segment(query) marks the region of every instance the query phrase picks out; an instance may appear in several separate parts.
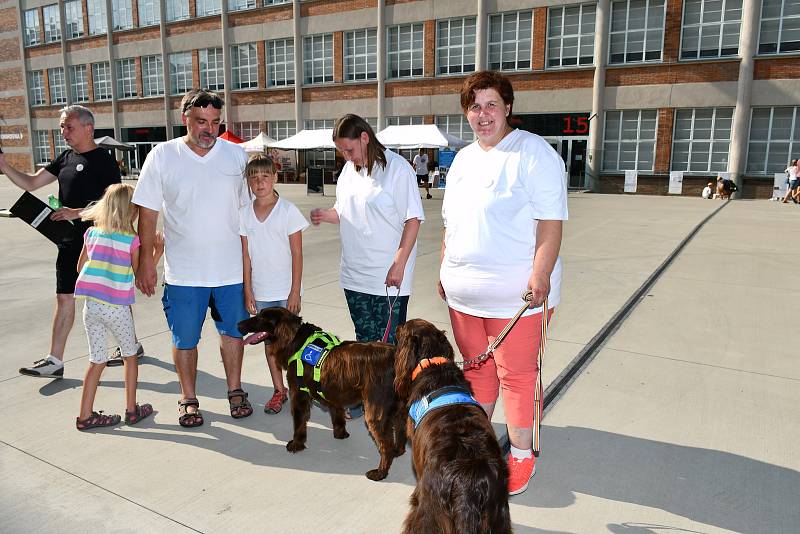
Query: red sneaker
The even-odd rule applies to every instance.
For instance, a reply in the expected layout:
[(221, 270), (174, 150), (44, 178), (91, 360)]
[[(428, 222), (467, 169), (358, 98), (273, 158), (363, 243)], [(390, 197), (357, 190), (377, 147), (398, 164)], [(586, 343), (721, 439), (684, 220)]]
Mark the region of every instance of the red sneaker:
[(271, 399), (265, 404), (264, 412), (270, 414), (276, 414), (280, 412), (284, 403), (288, 401), (288, 396), (286, 393), (276, 389)]
[(535, 466), (536, 458), (532, 456), (531, 458), (521, 459), (514, 458), (509, 452), (507, 459), (509, 472), (508, 489), (509, 495), (516, 495), (522, 493), (528, 488), (529, 482), (535, 473)]

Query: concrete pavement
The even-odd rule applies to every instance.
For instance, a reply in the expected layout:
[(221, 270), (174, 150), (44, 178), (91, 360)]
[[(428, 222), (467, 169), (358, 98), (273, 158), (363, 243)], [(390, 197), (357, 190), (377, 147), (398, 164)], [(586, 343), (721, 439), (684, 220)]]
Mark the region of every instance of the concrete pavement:
[[(764, 201), (735, 201), (726, 206), (702, 229), (580, 376), (548, 412), (543, 431), (543, 451), (531, 489), (510, 501), (516, 532), (796, 532), (800, 521), (800, 457), (795, 452), (800, 441), (800, 366), (789, 318), (798, 316), (800, 253), (796, 238), (800, 208)], [(415, 483), (408, 454), (396, 460), (386, 481), (373, 483), (362, 475), (377, 464), (378, 455), (361, 421), (349, 424), (350, 439), (333, 440), (327, 413), (313, 409), (307, 451), (292, 456), (283, 448), (292, 433), (289, 412), (266, 416), (261, 409), (272, 392), (261, 346), (246, 348), (243, 380), (257, 413), (237, 422), (228, 415), (225, 381), (212, 322), (201, 340), (198, 393), (207, 424), (190, 431), (177, 426), (178, 387), (170, 356), (170, 339), (158, 298), (137, 297), (135, 320), (147, 353), (140, 368), (140, 401), (152, 403), (158, 413), (140, 425), (82, 434), (74, 429), (88, 350), (79, 314), (68, 344), (65, 378), (56, 382), (19, 376), (15, 369), (47, 354), (52, 307), (54, 247), (17, 219), (0, 219), (0, 248), (4, 253), (0, 276), (0, 325), (6, 356), (0, 363), (0, 532), (205, 532), (398, 533)], [(551, 382), (694, 226), (721, 204), (692, 198), (572, 194), (563, 247), (564, 275), (562, 302), (553, 319), (544, 367), (544, 384)], [(338, 280), (337, 228), (329, 225), (305, 231), (304, 318), (349, 339), (354, 335)], [(446, 308), (435, 293), (441, 231), (441, 190), (424, 204), (428, 221), (422, 226), (410, 317), (423, 317), (449, 330)], [(95, 407), (119, 414), (123, 408), (122, 370), (106, 369)], [(312, 207), (332, 205), (332, 197), (310, 196), (285, 186), (278, 188), (306, 214)], [(0, 207), (9, 207), (20, 191), (0, 180)], [(502, 413), (499, 409), (494, 422), (502, 429)]]

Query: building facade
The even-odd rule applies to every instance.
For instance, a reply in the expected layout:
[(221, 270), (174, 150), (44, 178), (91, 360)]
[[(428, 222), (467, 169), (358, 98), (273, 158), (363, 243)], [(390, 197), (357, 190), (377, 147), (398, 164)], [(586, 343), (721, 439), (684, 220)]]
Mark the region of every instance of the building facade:
[[(435, 123), (458, 137), (473, 139), (460, 107), (458, 93), (464, 77), (475, 70), (492, 69), (507, 73), (515, 88), (514, 125), (542, 135), (564, 156), (571, 186), (621, 192), (625, 171), (637, 170), (640, 192), (665, 193), (670, 171), (684, 171), (684, 193), (693, 194), (720, 172), (730, 172), (747, 198), (771, 196), (774, 173), (782, 172), (791, 158), (800, 157), (800, 0), (602, 0), (582, 3), (551, 0), (39, 0), (0, 1), (0, 126), (3, 148), (17, 167), (30, 170), (51, 160), (65, 145), (58, 130), (58, 109), (73, 102), (89, 106), (96, 114), (98, 132), (136, 145), (126, 164), (137, 169), (153, 144), (184, 134), (178, 109), (181, 95), (194, 86), (224, 92), (226, 127), (247, 140), (262, 131), (279, 140), (304, 128), (330, 127), (334, 118), (351, 111), (366, 117), (376, 128), (392, 124)], [(332, 155), (322, 152), (308, 156), (311, 165), (332, 166)]]

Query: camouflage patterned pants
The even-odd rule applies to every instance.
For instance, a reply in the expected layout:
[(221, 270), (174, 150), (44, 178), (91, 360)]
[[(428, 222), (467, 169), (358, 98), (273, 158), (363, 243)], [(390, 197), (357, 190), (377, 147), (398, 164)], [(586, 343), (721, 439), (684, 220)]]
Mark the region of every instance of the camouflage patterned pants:
[[(356, 341), (381, 341), (388, 321), (389, 305), (386, 296), (372, 295), (345, 289), (345, 295), (349, 310), (355, 329)], [(388, 342), (392, 344), (396, 343), (395, 333), (396, 327), (406, 321), (409, 296), (401, 296), (396, 299), (393, 306), (391, 325)]]

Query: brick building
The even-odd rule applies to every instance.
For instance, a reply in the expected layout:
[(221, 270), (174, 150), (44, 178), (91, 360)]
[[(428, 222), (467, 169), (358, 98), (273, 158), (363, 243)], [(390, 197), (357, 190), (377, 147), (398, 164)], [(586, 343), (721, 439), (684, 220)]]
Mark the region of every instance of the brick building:
[[(486, 68), (504, 71), (515, 85), (515, 124), (545, 136), (567, 161), (570, 186), (621, 192), (624, 170), (637, 170), (640, 192), (665, 193), (670, 170), (685, 171), (684, 194), (697, 194), (709, 178), (727, 170), (743, 186), (744, 197), (769, 197), (774, 173), (783, 171), (790, 157), (800, 157), (800, 0), (604, 0), (583, 3), (552, 0), (215, 0), (0, 0), (0, 109), (3, 147), (16, 166), (30, 170), (51, 160), (65, 145), (58, 130), (58, 109), (69, 103), (83, 103), (96, 112), (98, 132), (137, 145), (137, 151), (126, 156), (131, 167), (138, 168), (152, 144), (183, 134), (177, 103), (188, 88), (202, 86), (224, 92), (226, 126), (240, 137), (251, 138), (262, 130), (278, 140), (305, 128), (330, 127), (335, 118), (347, 112), (358, 112), (374, 125), (436, 123), (457, 136), (471, 140), (472, 133), (460, 110), (458, 92), (465, 73)], [(311, 166), (331, 166), (333, 154), (321, 152), (308, 155)]]

